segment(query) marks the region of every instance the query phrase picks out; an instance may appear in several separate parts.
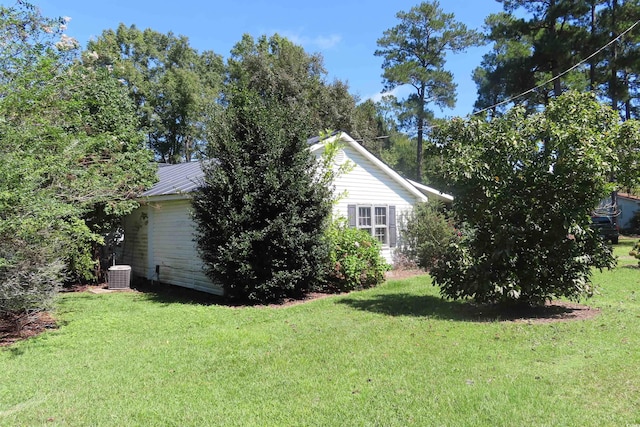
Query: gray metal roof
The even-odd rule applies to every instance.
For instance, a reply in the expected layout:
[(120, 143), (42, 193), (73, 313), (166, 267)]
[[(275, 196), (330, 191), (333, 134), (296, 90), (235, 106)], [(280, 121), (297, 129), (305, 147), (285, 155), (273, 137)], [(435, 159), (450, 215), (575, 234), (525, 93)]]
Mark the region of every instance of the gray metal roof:
[[(158, 182), (151, 188), (142, 194), (142, 197), (176, 195), (174, 194), (188, 193), (193, 191), (202, 185), (204, 174), (201, 163), (199, 161), (175, 164), (158, 163)], [(310, 146), (320, 142), (320, 136), (307, 139), (307, 144)], [(336, 131), (330, 135), (330, 137), (340, 132)]]
[[(168, 164), (162, 163), (158, 164), (158, 182), (151, 188), (142, 194), (143, 197), (158, 196), (166, 196), (192, 192), (204, 183), (204, 172), (200, 161), (176, 164)], [(453, 197), (416, 182), (406, 180), (415, 188), (428, 196), (434, 196), (447, 202), (451, 201)], [(307, 140), (307, 144), (311, 146), (321, 141), (320, 137), (315, 137)], [(333, 135), (339, 132), (334, 132)]]
[(204, 172), (199, 161), (176, 164), (158, 164), (158, 182), (150, 189), (144, 192), (142, 196), (157, 196), (170, 195), (190, 192), (201, 186), (203, 182)]
[[(323, 137), (320, 136), (315, 136), (310, 138), (306, 141), (309, 146), (312, 146), (318, 143), (322, 140)], [(329, 134), (330, 135), (325, 135), (324, 137), (331, 137), (336, 135), (337, 134), (343, 132), (341, 131), (334, 131)]]

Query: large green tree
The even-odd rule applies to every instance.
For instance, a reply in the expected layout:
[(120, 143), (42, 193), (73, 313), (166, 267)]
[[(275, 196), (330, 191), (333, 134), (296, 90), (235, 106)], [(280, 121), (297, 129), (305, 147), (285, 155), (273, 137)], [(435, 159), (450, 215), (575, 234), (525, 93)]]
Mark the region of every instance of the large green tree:
[(44, 18), (32, 5), (22, 2), (13, 8), (0, 8), (0, 29), (2, 41), (0, 75), (0, 156), (3, 160), (0, 170), (0, 262), (0, 312), (19, 312), (40, 308), (63, 279), (92, 277), (95, 267), (94, 248), (103, 242), (103, 234), (122, 216), (137, 206), (135, 199), (155, 178), (155, 169), (151, 164), (151, 153), (144, 148), (142, 136), (138, 131), (133, 108), (121, 84), (105, 70), (88, 69), (68, 60), (77, 56), (77, 44), (62, 33), (64, 21)]
[(369, 99), (357, 105), (353, 114), (354, 127), (350, 133), (350, 135), (370, 152), (381, 159), (383, 150), (390, 148), (389, 134), (391, 131), (389, 124), (380, 113), (376, 104), (373, 100)]
[(564, 297), (576, 299), (592, 294), (590, 279), (593, 267), (603, 268), (615, 265), (611, 250), (590, 227), (590, 214), (613, 187), (610, 177), (627, 166), (620, 161), (614, 148), (620, 138), (630, 138), (625, 143), (638, 147), (640, 143), (637, 127), (620, 124), (617, 114), (611, 109), (596, 102), (592, 95), (569, 92), (550, 102), (543, 112), (527, 115), (523, 108), (514, 108), (501, 117), (488, 121), (476, 117), (466, 120), (456, 119), (438, 128), (435, 137), (438, 152), (443, 160), (440, 172), (443, 187), (455, 197), (453, 210), (464, 234), (461, 241), (449, 246), (448, 254), (437, 263), (432, 273), (444, 296), (451, 298), (471, 298), (482, 303), (542, 304), (547, 300)]
[(209, 51), (200, 53), (190, 46), (188, 37), (175, 35), (171, 32), (163, 34), (151, 29), (140, 30), (134, 25), (128, 27), (121, 23), (116, 30), (105, 30), (97, 40), (89, 42), (83, 60), (90, 66), (104, 66), (124, 82), (135, 105), (141, 128), (147, 136), (148, 143), (160, 161), (172, 163), (191, 160), (203, 154), (205, 144), (203, 130), (206, 109), (209, 104), (218, 100), (224, 75), (224, 66), (221, 56)]
[[(493, 114), (503, 112), (513, 104), (525, 105), (530, 111), (534, 111), (567, 90), (592, 91), (603, 99), (609, 99), (614, 109), (622, 111), (621, 115), (626, 118), (636, 117), (638, 102), (637, 76), (639, 67), (638, 31), (629, 31), (640, 17), (640, 3), (636, 0), (539, 0), (534, 1), (514, 0), (500, 0), (504, 5), (504, 12), (490, 15), (486, 20), (487, 39), (493, 43), (493, 50), (485, 55), (481, 65), (474, 71), (474, 79), (478, 88), (478, 98), (475, 105), (476, 109), (492, 108)], [(505, 105), (497, 105), (514, 97), (513, 101)]]
[(284, 104), (295, 106), (296, 111), (303, 115), (308, 124), (309, 133), (308, 137), (316, 135), (325, 129), (350, 131), (354, 130), (354, 121), (355, 99), (349, 94), (347, 84), (338, 80), (329, 83), (321, 55), (308, 53), (300, 46), (277, 34), (270, 36), (261, 36), (256, 39), (246, 33), (232, 50), (228, 63), (228, 85), (248, 88), (263, 96), (277, 99)]
[(527, 105), (531, 111), (541, 105), (546, 105), (551, 97), (557, 97), (568, 88), (583, 89), (587, 87), (587, 79), (583, 69), (578, 69), (568, 74), (562, 74), (579, 61), (575, 60), (583, 55), (591, 40), (589, 29), (584, 23), (590, 9), (587, 1), (561, 0), (501, 0), (504, 6), (505, 12), (491, 15), (485, 20), (488, 30), (487, 38), (494, 43), (493, 51), (486, 55), (480, 68), (473, 73), (478, 87), (479, 97), (476, 108), (486, 108), (515, 95), (524, 94), (515, 102)]
[(406, 114), (411, 123), (410, 127), (417, 132), (416, 181), (422, 181), (423, 145), (424, 135), (432, 112), (428, 110), (427, 105), (432, 104), (442, 107), (454, 107), (456, 96), (452, 73), (445, 68), (446, 54), (459, 52), (478, 43), (480, 38), (477, 33), (454, 19), (454, 14), (444, 13), (437, 1), (422, 3), (406, 12), (402, 11), (397, 13), (399, 24), (385, 31), (377, 43), (379, 48), (374, 54), (383, 58), (383, 69), (384, 91), (391, 91), (400, 86), (409, 85), (415, 90), (403, 103)]
[(351, 120), (342, 114), (354, 106), (340, 104), (341, 98), (334, 93), (345, 94), (342, 85), (325, 84), (319, 58), (307, 55), (301, 48), (276, 35), (270, 38), (262, 37), (257, 40), (245, 35), (235, 48), (229, 61), (229, 75), (222, 102), (211, 110), (207, 133), (211, 160), (205, 166), (205, 183), (193, 200), (194, 214), (198, 226), (197, 243), (209, 276), (216, 283), (221, 283), (228, 298), (253, 302), (278, 301), (288, 297), (300, 297), (321, 280), (327, 255), (324, 233), (331, 207), (331, 192), (310, 153), (306, 140), (325, 126), (341, 127), (342, 120)]
[(311, 156), (306, 143), (308, 128), (300, 111), (276, 98), (263, 95), (245, 88), (240, 88), (232, 94), (227, 94), (227, 108), (218, 112), (224, 117), (211, 127), (208, 137), (213, 160), (205, 165), (205, 183), (194, 196), (193, 207), (198, 229), (196, 241), (210, 279), (223, 286), (226, 296), (232, 299), (253, 302), (271, 302), (303, 295), (320, 281), (327, 253), (323, 238), (324, 229), (332, 206), (329, 189), (317, 180), (315, 160)]
[(640, 0), (607, 0), (598, 12), (595, 31), (599, 34), (601, 40), (611, 40), (618, 38), (601, 56), (595, 71), (602, 94), (610, 99), (612, 107), (620, 112), (623, 119), (640, 118), (640, 46), (640, 33), (637, 22), (640, 18)]

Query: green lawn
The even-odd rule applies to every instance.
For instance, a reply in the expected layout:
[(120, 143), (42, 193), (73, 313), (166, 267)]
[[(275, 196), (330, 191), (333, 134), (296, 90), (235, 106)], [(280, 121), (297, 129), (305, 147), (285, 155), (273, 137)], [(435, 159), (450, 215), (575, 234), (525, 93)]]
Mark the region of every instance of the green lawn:
[(202, 426), (206, 425), (307, 426), (621, 426), (640, 425), (640, 270), (627, 254), (633, 242), (623, 239), (615, 250), (621, 256), (619, 269), (594, 274), (601, 291), (587, 303), (602, 310), (593, 320), (539, 324), (466, 318), (462, 304), (442, 301), (427, 276), (389, 282), (379, 288), (282, 308), (240, 308), (171, 301), (152, 294), (124, 293), (102, 294), (64, 294), (59, 299), (57, 314), (62, 327), (38, 337), (0, 350), (0, 426), (67, 426)]

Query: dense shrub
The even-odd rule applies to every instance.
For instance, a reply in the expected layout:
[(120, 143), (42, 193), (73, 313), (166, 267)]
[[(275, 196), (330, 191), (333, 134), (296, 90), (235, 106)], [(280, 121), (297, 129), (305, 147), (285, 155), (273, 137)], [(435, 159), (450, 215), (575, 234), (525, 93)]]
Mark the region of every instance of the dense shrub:
[(456, 220), (465, 225), (462, 239), (447, 246), (449, 251), (432, 268), (431, 273), (443, 296), (454, 299), (470, 298), (480, 303), (500, 303), (518, 305), (541, 305), (549, 300), (563, 297), (575, 300), (592, 295), (593, 289), (590, 279), (594, 268), (610, 268), (616, 265), (611, 250), (590, 227), (590, 211), (613, 190), (611, 181), (613, 160), (612, 139), (619, 130), (619, 117), (610, 108), (600, 105), (588, 94), (568, 93), (550, 102), (544, 111), (528, 116), (521, 108), (514, 108), (504, 116), (488, 121), (481, 118), (455, 119), (434, 130), (435, 150), (442, 160), (440, 172), (445, 190), (455, 196), (453, 207)]
[(13, 320), (16, 324), (16, 330), (20, 330), (20, 320), (32, 313), (48, 309), (53, 301), (54, 297), (64, 278), (64, 262), (50, 251), (51, 247), (43, 244), (42, 239), (36, 239), (36, 241), (29, 241), (16, 234), (10, 235), (0, 232), (0, 237), (3, 243), (0, 247), (0, 317)]
[(430, 270), (436, 261), (441, 258), (448, 246), (457, 236), (457, 231), (445, 213), (443, 205), (433, 202), (416, 204), (413, 210), (403, 218), (404, 226), (402, 243), (399, 252), (415, 262), (418, 266), (426, 270)]
[(249, 90), (240, 88), (227, 95), (229, 104), (208, 136), (214, 160), (205, 166), (205, 182), (193, 199), (194, 216), (197, 226), (196, 241), (208, 275), (214, 283), (219, 283), (229, 299), (254, 303), (277, 302), (287, 298), (300, 298), (321, 280), (327, 254), (324, 233), (331, 208), (330, 189), (318, 180), (315, 160), (309, 152), (306, 140), (308, 133), (302, 116), (297, 113), (294, 106), (283, 105), (278, 99), (267, 98)]
[(368, 288), (376, 286), (384, 281), (385, 273), (390, 267), (380, 253), (380, 243), (368, 233), (360, 229), (347, 227), (342, 221), (337, 221), (332, 224), (327, 233), (329, 244), (329, 261), (324, 286), (324, 290), (332, 292), (343, 292)]
[(397, 250), (393, 252), (392, 263), (392, 269), (397, 271), (410, 270), (416, 270), (420, 268), (414, 258), (409, 257), (406, 253), (401, 250)]
[(640, 265), (640, 241), (638, 241), (633, 247), (629, 254), (639, 260), (639, 267)]

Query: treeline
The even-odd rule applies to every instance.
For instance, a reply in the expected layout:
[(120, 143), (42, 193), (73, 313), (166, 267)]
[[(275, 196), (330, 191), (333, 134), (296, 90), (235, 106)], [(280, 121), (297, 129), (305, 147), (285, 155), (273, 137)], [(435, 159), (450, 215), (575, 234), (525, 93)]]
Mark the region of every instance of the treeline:
[[(601, 101), (607, 103), (625, 119), (638, 118), (640, 114), (640, 30), (638, 22), (640, 18), (640, 2), (632, 0), (503, 0), (504, 12), (490, 15), (486, 20), (486, 38), (494, 47), (483, 58), (482, 64), (474, 71), (473, 77), (478, 87), (478, 98), (475, 104), (476, 109), (489, 109), (492, 114), (500, 114), (515, 104), (523, 104), (531, 111), (548, 104), (549, 100), (570, 89), (594, 92)], [(508, 102), (513, 96), (520, 96), (512, 102)]]
[(128, 27), (122, 24), (115, 30), (106, 30), (96, 40), (89, 43), (82, 57), (84, 64), (91, 67), (107, 68), (126, 88), (135, 105), (141, 128), (158, 161), (176, 163), (207, 157), (207, 142), (204, 136), (206, 126), (212, 126), (211, 120), (216, 118), (211, 109), (225, 108), (224, 90), (229, 84), (239, 81), (246, 85), (259, 81), (263, 92), (281, 91), (280, 96), (306, 105), (306, 109), (300, 112), (305, 118), (312, 137), (325, 128), (345, 130), (380, 155), (377, 138), (382, 130), (371, 102), (356, 106), (356, 99), (349, 93), (347, 84), (338, 80), (329, 82), (320, 54), (309, 54), (301, 47), (278, 35), (255, 37), (246, 35), (235, 45), (226, 61), (218, 54), (211, 51), (199, 52), (190, 46), (187, 38), (170, 33), (162, 34), (150, 29), (140, 30), (134, 25)]
[(388, 94), (379, 102), (359, 99), (350, 93), (348, 85), (340, 80), (329, 81), (321, 54), (305, 52), (303, 48), (278, 35), (254, 37), (244, 34), (225, 59), (219, 52), (195, 50), (187, 37), (124, 25), (103, 31), (97, 39), (89, 42), (82, 54), (82, 62), (87, 67), (108, 69), (126, 88), (135, 107), (140, 129), (157, 161), (175, 163), (208, 157), (204, 126), (211, 126), (211, 109), (224, 108), (223, 88), (235, 79), (263, 79), (265, 84), (286, 81), (289, 92), (299, 99), (306, 99), (310, 108), (305, 112), (311, 137), (324, 129), (343, 130), (406, 177), (429, 183), (432, 179), (428, 158), (423, 162), (425, 148), (429, 146), (430, 130), (439, 123), (433, 108), (452, 108), (456, 102), (456, 86), (446, 64), (447, 54), (460, 54), (473, 45), (491, 44), (492, 48), (472, 74), (478, 89), (475, 111), (487, 110), (488, 117), (502, 114), (515, 105), (522, 105), (533, 112), (567, 90), (593, 91), (599, 100), (609, 104), (626, 119), (640, 116), (640, 52), (638, 46), (640, 30), (635, 27), (640, 16), (640, 2), (636, 0), (563, 0), (541, 1), (503, 0), (504, 11), (486, 17), (484, 32), (468, 28), (442, 9), (437, 1), (425, 2), (397, 15), (399, 24), (382, 33), (375, 55), (382, 57), (382, 89), (387, 93), (399, 86), (413, 87), (414, 91), (402, 100)]

